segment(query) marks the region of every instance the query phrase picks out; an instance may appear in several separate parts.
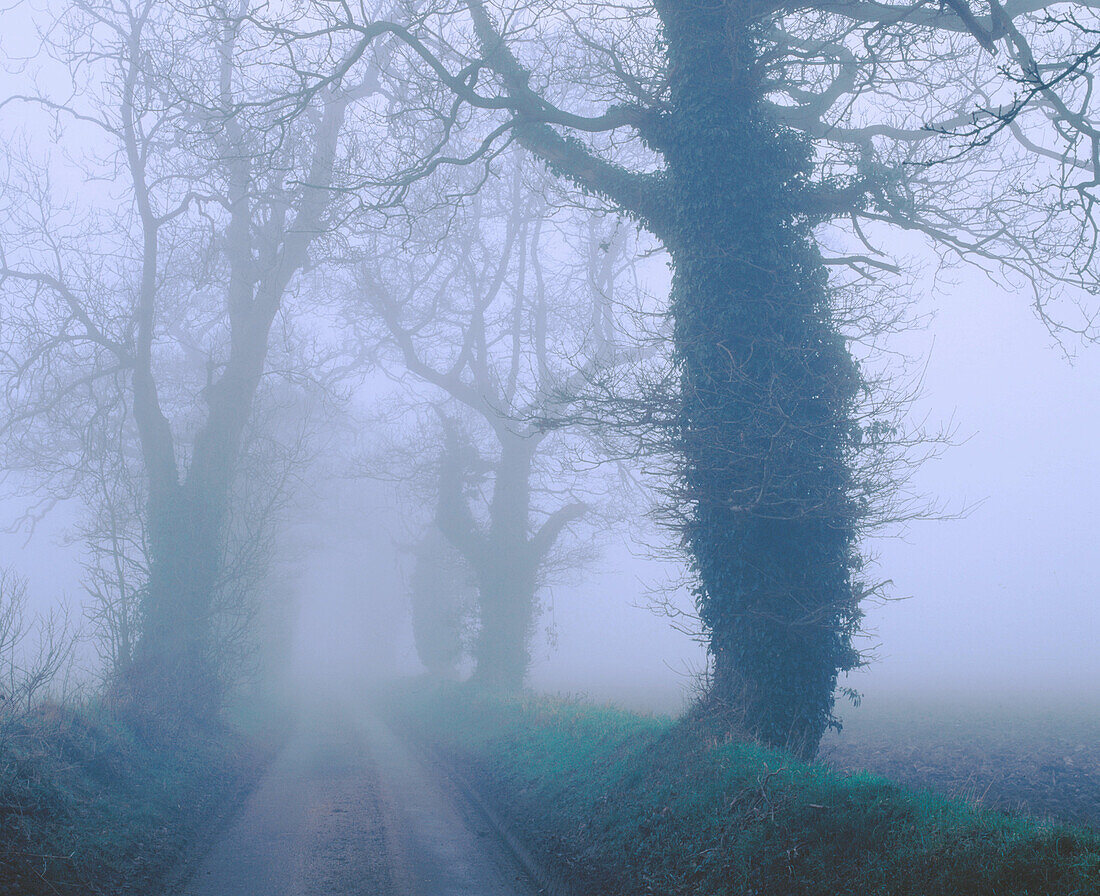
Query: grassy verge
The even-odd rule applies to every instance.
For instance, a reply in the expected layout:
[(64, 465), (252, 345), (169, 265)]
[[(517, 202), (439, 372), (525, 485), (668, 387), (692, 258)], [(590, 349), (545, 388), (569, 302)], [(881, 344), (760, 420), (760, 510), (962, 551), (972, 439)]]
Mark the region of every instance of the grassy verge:
[(267, 753), (234, 728), (215, 726), (168, 733), (144, 731), (93, 706), (74, 708), (43, 706), (9, 726), (0, 742), (0, 893), (4, 896), (92, 896), (98, 894), (151, 896), (165, 887), (169, 875), (236, 804), (250, 786)]
[(1098, 896), (1100, 892), (1100, 835), (1076, 828), (1044, 825), (988, 811), (864, 774), (849, 776), (750, 744), (729, 741), (672, 721), (579, 702), (541, 698), (502, 700), (458, 686), (422, 686), (394, 696), (389, 705), (399, 722), (457, 762), (537, 856), (588, 894), (683, 894), (904, 896)]

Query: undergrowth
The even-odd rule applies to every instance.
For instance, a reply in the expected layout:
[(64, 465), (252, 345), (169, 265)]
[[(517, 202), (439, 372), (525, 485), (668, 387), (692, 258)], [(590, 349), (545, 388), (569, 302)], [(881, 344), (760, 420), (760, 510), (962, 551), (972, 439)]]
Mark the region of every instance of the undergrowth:
[(8, 726), (0, 743), (0, 895), (5, 896), (82, 896), (156, 893), (192, 843), (247, 783), (261, 756), (243, 735), (224, 725), (193, 726), (170, 732), (139, 727), (93, 704), (71, 708), (44, 704)]
[(390, 700), (396, 720), (442, 751), (470, 775), (535, 854), (586, 894), (696, 894), (742, 896), (888, 896), (1100, 896), (1100, 836), (1084, 829), (1038, 823), (990, 811), (866, 774), (848, 775), (752, 744), (716, 735), (702, 723), (643, 716), (573, 700), (542, 698), (504, 699), (453, 685), (413, 687)]

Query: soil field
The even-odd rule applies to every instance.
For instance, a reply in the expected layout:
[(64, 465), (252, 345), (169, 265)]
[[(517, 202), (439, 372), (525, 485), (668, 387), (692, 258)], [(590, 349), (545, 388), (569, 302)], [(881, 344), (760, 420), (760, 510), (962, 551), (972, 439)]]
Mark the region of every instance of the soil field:
[(1025, 707), (1018, 710), (1007, 705), (905, 702), (886, 706), (867, 705), (844, 712), (844, 730), (839, 734), (830, 734), (823, 743), (820, 758), (832, 766), (848, 771), (865, 770), (911, 786), (925, 787), (986, 806), (1038, 818), (1084, 824), (1100, 830), (1100, 706)]

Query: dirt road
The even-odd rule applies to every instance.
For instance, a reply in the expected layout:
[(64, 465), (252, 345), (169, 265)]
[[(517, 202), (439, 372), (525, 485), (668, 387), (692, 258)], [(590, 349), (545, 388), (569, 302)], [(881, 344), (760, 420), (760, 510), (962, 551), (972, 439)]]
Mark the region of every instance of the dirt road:
[(307, 717), (244, 806), (239, 816), (201, 863), (183, 891), (183, 896), (532, 896), (536, 891), (484, 818), (377, 719), (353, 721), (332, 711)]

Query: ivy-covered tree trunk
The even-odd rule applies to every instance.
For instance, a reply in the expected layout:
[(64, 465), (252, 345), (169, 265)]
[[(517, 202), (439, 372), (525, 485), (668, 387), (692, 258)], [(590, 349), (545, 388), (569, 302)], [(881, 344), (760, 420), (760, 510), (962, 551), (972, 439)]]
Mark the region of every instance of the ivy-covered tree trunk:
[(714, 663), (708, 708), (731, 713), (761, 740), (812, 756), (831, 717), (837, 673), (858, 663), (850, 641), (860, 615), (852, 581), (857, 520), (849, 499), (852, 405), (861, 380), (831, 314), (826, 274), (807, 217), (809, 147), (769, 119), (763, 105), (763, 65), (757, 53), (757, 4), (678, 0), (660, 3), (670, 65), (670, 131), (664, 149), (671, 200), (668, 245), (674, 261), (673, 319), (676, 357), (681, 369), (682, 407), (675, 436), (683, 459), (681, 480), (684, 534), (698, 579), (696, 598)]
[[(516, 111), (514, 131), (523, 144), (584, 190), (597, 192), (655, 232), (671, 254), (674, 273), (671, 312), (681, 391), (672, 447), (681, 457), (676, 502), (697, 582), (696, 599), (714, 666), (705, 709), (766, 742), (812, 755), (831, 720), (837, 674), (859, 663), (850, 641), (861, 617), (853, 575), (860, 565), (856, 544), (861, 518), (851, 499), (855, 425), (851, 417), (861, 379), (832, 315), (826, 271), (813, 237), (814, 206), (827, 213), (810, 177), (812, 147), (768, 116), (765, 36), (780, 6), (761, 0), (654, 0), (666, 56), (667, 93), (656, 106), (612, 106), (601, 117), (587, 118), (556, 109), (530, 85), (537, 82), (519, 61), (481, 0), (467, 0), (477, 34)], [(655, 172), (633, 171), (592, 151), (585, 143), (549, 123), (588, 132), (629, 128), (664, 160)]]

